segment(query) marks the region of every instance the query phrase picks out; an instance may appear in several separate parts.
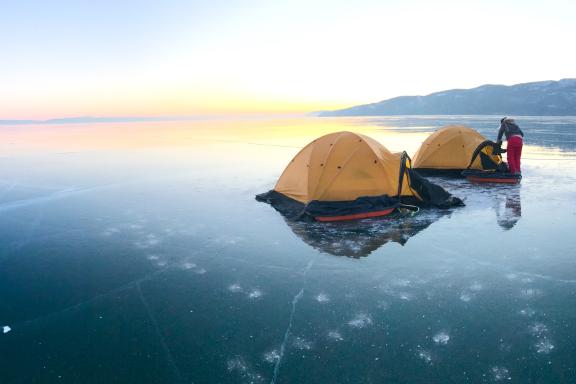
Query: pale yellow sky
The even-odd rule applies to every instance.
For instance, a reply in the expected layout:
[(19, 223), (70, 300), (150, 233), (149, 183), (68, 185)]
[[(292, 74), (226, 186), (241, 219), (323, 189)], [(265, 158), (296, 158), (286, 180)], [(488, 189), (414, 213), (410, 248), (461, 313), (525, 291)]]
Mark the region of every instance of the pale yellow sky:
[(86, 115), (181, 115), (231, 113), (307, 112), (378, 101), (395, 96), (427, 93), (454, 88), (469, 88), (487, 83), (510, 84), (575, 76), (576, 54), (571, 47), (571, 38), (576, 35), (576, 4), (571, 1), (388, 1), (360, 0), (355, 2), (294, 0), (289, 2), (242, 1), (205, 3), (172, 1), (144, 6), (136, 0), (78, 4), (60, 0), (53, 2), (28, 1), (7, 6), (0, 17), (0, 48), (4, 54), (0, 66), (0, 118), (43, 118)]

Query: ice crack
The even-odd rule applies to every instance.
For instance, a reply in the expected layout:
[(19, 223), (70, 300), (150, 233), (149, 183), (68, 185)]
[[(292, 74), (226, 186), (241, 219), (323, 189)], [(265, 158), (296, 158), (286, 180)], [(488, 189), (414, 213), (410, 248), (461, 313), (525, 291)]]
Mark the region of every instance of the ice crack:
[(273, 377), (270, 384), (275, 384), (282, 362), (285, 352), (286, 348), (291, 332), (293, 321), (296, 311), (298, 303), (303, 296), (305, 289), (306, 281), (306, 277), (308, 272), (313, 264), (313, 260), (311, 260), (303, 271), (303, 283), (301, 288), (297, 294), (293, 298), (291, 311), (287, 328), (285, 332), (284, 337), (282, 343), (280, 347), (279, 355), (274, 368)]

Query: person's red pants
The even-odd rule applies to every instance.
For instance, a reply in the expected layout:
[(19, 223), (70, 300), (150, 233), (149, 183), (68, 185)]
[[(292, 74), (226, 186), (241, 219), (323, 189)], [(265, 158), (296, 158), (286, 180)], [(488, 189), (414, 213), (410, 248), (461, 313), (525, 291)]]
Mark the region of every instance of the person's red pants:
[(523, 144), (523, 140), (521, 136), (513, 136), (508, 139), (507, 150), (507, 159), (510, 170), (510, 173), (521, 173), (520, 165), (521, 161), (520, 162)]

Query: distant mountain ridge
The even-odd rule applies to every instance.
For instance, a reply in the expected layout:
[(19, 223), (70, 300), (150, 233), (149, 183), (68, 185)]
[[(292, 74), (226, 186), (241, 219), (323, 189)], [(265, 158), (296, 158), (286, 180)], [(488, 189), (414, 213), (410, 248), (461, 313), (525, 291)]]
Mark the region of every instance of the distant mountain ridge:
[(79, 117), (59, 118), (44, 120), (20, 120), (16, 119), (8, 120), (0, 120), (0, 125), (32, 125), (36, 124), (40, 125), (59, 124), (74, 124), (97, 123), (110, 123), (133, 122), (149, 122), (166, 121), (189, 120), (198, 119), (198, 117), (173, 117), (169, 116), (155, 117), (145, 117), (147, 116), (139, 117), (138, 116), (132, 117), (102, 117), (83, 116)]
[(332, 111), (323, 111), (318, 113), (319, 116), (374, 116), (397, 115), (504, 115), (527, 116), (576, 116), (576, 77), (557, 81), (545, 81), (526, 83), (509, 86), (501, 85), (484, 85), (470, 89), (455, 89), (438, 92), (423, 96), (404, 96), (392, 98), (375, 103), (356, 106), (349, 108)]

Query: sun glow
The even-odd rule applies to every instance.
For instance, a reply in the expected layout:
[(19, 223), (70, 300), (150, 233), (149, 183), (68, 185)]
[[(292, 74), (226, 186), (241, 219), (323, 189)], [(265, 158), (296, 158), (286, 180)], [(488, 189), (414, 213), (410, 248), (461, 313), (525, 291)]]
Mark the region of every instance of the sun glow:
[[(39, 1), (33, 8), (14, 3), (4, 8), (0, 20), (0, 46), (4, 53), (0, 65), (0, 119), (21, 118), (41, 118), (94, 115), (98, 116), (287, 113), (334, 109), (406, 94), (424, 94), (450, 88), (466, 88), (488, 83), (510, 84), (575, 76), (576, 54), (565, 46), (566, 37), (576, 35), (576, 26), (569, 15), (576, 14), (576, 2), (562, 1), (543, 4), (509, 1), (456, 2), (447, 0), (432, 3), (423, 1), (391, 2), (364, 0), (355, 3), (298, 0), (287, 3), (258, 3), (250, 1), (240, 4), (181, 2), (171, 0), (153, 5), (130, 0), (119, 4), (107, 2), (69, 4), (59, 0), (49, 6)], [(505, 25), (499, 25), (497, 15), (507, 14)]]

